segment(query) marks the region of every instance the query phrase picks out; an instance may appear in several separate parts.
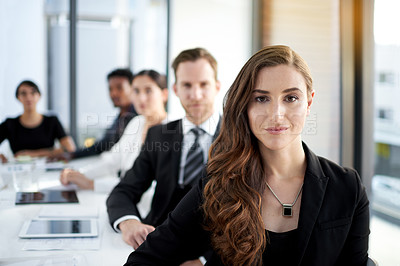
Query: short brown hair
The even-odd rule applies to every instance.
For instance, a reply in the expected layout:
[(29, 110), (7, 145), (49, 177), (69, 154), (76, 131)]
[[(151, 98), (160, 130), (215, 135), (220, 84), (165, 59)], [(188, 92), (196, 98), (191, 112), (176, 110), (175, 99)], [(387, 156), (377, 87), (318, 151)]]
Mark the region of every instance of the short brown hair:
[(214, 72), (214, 76), (216, 81), (217, 79), (217, 62), (216, 60), (206, 49), (202, 48), (194, 48), (192, 49), (188, 49), (181, 52), (174, 60), (172, 64), (172, 67), (174, 71), (175, 77), (175, 81), (176, 79), (176, 72), (179, 65), (181, 63), (189, 61), (193, 62), (199, 59), (203, 58), (207, 60), (211, 66)]

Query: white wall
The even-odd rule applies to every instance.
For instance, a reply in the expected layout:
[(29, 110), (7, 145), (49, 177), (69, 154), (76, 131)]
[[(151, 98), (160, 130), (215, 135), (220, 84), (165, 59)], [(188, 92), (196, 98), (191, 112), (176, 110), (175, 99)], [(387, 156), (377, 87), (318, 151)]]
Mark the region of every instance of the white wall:
[[(0, 121), (2, 121), (7, 117), (14, 117), (22, 113), (23, 107), (15, 97), (16, 86), (24, 79), (30, 79), (37, 83), (42, 93), (42, 97), (38, 105), (38, 111), (45, 111), (47, 107), (46, 61), (45, 19), (43, 15), (44, 4), (44, 0), (1, 0), (0, 3)], [(4, 153), (9, 154), (8, 142), (4, 141), (0, 146), (0, 153)]]
[(132, 50), (131, 61), (132, 69), (135, 73), (145, 69), (152, 69), (166, 75), (167, 45), (167, 0), (137, 0), (134, 7), (132, 9), (134, 19), (132, 27)]
[(15, 97), (16, 86), (24, 79), (32, 79), (39, 87), (42, 93), (42, 98), (39, 104), (39, 110), (45, 109), (46, 105), (47, 90), (46, 81), (46, 52), (45, 23), (43, 15), (44, 0), (1, 0), (0, 3), (0, 107), (0, 120), (3, 121), (6, 117), (19, 115), (23, 110), (22, 106)]
[[(222, 87), (216, 102), (218, 110), (222, 111), (222, 101), (225, 94), (243, 65), (251, 55), (252, 25), (252, 1), (246, 0), (171, 0), (171, 12), (170, 49), (171, 61), (183, 50), (198, 47), (202, 47), (206, 49), (215, 57), (218, 62), (218, 77), (221, 82)], [(178, 99), (170, 89), (169, 108), (169, 119), (183, 116), (184, 112)], [(170, 68), (170, 82), (174, 82), (174, 77), (172, 68)], [(172, 61), (168, 65), (171, 66)]]

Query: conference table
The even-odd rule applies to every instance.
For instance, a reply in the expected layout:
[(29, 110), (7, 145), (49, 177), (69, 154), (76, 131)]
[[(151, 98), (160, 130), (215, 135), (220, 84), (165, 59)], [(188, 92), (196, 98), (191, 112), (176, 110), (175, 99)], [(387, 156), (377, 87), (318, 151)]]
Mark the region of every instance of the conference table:
[[(12, 183), (12, 179), (7, 178), (7, 171), (3, 171), (7, 164), (4, 164), (2, 174), (3, 181), (1, 186), (0, 195), (0, 265), (16, 266), (21, 265), (74, 265), (78, 266), (93, 265), (122, 265), (126, 262), (127, 258), (133, 249), (123, 241), (121, 235), (115, 232), (111, 227), (108, 220), (105, 203), (108, 194), (98, 193), (93, 191), (83, 190), (77, 190), (78, 203), (34, 204), (15, 205), (15, 200), (16, 190)], [(41, 239), (37, 240), (27, 239), (22, 239), (18, 237), (19, 232), (24, 222), (37, 217), (42, 208), (50, 205), (59, 207), (61, 211), (66, 206), (80, 206), (98, 210), (98, 218), (99, 237), (90, 240), (92, 243), (86, 244), (79, 242), (72, 242), (72, 246), (64, 245), (47, 250), (27, 250), (27, 246), (38, 245), (45, 248), (59, 239)], [(41, 171), (35, 181), (39, 190), (48, 189), (64, 189), (68, 190), (75, 186), (63, 187), (59, 181), (60, 169), (53, 169), (50, 171)], [(70, 167), (78, 168), (98, 158), (88, 158), (69, 162)], [(71, 241), (85, 241), (85, 238), (69, 239)]]

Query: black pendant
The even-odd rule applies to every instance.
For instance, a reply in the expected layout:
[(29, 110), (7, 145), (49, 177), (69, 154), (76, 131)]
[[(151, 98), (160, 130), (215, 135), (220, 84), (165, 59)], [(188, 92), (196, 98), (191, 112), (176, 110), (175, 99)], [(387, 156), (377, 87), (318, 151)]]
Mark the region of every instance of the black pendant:
[(292, 205), (288, 204), (283, 204), (283, 208), (282, 213), (283, 216), (290, 216), (291, 218), (292, 214)]

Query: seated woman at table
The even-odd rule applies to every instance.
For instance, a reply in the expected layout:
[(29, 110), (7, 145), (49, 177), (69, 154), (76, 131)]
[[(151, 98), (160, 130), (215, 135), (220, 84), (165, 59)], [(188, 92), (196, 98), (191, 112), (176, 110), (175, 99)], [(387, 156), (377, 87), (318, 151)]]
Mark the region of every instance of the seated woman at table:
[(146, 241), (128, 257), (127, 265), (178, 265), (184, 261), (197, 257), (207, 250), (213, 251), (207, 261), (208, 265), (366, 265), (368, 257), (369, 215), (369, 201), (357, 171), (342, 167), (333, 162), (314, 154), (302, 140), (301, 134), (313, 100), (312, 80), (308, 66), (300, 56), (287, 46), (268, 46), (252, 56), (239, 73), (225, 98), (223, 121), (219, 136), (210, 148), (206, 177), (186, 195), (164, 223), (147, 236)]
[(109, 192), (119, 181), (118, 175), (122, 177), (126, 171), (130, 169), (139, 153), (142, 144), (150, 127), (165, 122), (167, 114), (165, 108), (168, 96), (166, 77), (153, 70), (144, 70), (135, 75), (132, 84), (133, 93), (132, 100), (136, 110), (139, 115), (131, 120), (127, 126), (120, 140), (108, 151), (101, 153), (99, 161), (78, 170), (64, 169), (61, 173), (60, 182), (65, 185), (72, 183), (76, 184), (80, 188), (94, 190), (100, 192)]
[[(60, 122), (56, 116), (48, 116), (41, 114), (36, 110), (37, 104), (41, 97), (40, 91), (37, 85), (33, 82), (29, 80), (23, 80), (18, 86), (16, 90), (16, 98), (22, 103), (24, 110), (23, 114), (15, 118), (7, 118), (0, 126), (0, 143), (8, 139), (12, 151), (15, 157), (23, 155), (34, 157), (45, 157), (65, 151), (75, 151), (75, 144), (71, 137), (67, 136)], [(57, 138), (59, 140), (61, 147), (57, 149), (54, 148), (54, 143)], [(3, 155), (0, 158), (6, 159)]]

